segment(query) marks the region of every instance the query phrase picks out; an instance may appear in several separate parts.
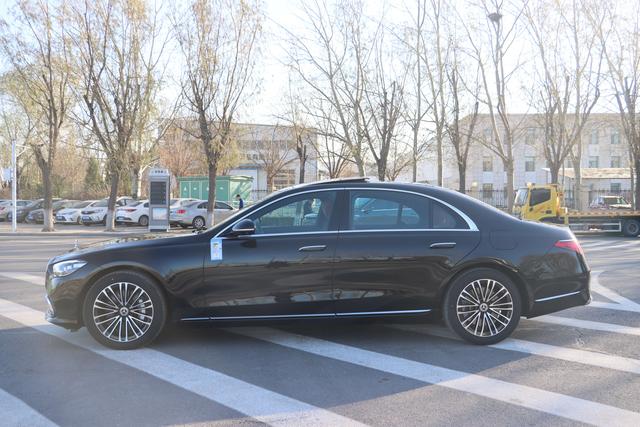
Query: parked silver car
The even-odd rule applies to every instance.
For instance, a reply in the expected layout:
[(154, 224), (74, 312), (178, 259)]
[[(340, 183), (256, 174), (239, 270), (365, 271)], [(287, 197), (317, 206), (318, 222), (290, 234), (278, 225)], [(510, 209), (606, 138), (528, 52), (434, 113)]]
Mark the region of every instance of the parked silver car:
[[(170, 211), (170, 223), (176, 223), (184, 228), (191, 226), (197, 229), (205, 226), (206, 222), (206, 217), (208, 202), (204, 200), (197, 200), (199, 201), (192, 202), (178, 208), (172, 208)], [(217, 223), (227, 218), (236, 212), (237, 210), (227, 203), (216, 201), (214, 209), (214, 221)]]
[[(0, 222), (5, 221), (7, 220), (7, 216), (12, 209), (12, 204), (11, 200), (7, 200), (7, 201), (0, 202)], [(31, 203), (31, 201), (29, 200), (17, 200), (16, 203), (17, 208), (23, 207)]]

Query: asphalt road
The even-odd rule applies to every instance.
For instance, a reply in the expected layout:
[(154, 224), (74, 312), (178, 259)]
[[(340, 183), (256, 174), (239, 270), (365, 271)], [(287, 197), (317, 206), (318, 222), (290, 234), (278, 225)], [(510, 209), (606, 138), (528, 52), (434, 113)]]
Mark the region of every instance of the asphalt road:
[[(46, 426), (157, 425), (370, 425), (374, 426), (473, 425), (640, 425), (640, 239), (598, 236), (580, 238), (593, 272), (593, 304), (522, 322), (513, 337), (491, 347), (472, 346), (458, 340), (436, 321), (420, 324), (380, 322), (307, 322), (222, 328), (206, 327), (172, 327), (150, 348), (127, 352), (109, 351), (93, 342), (85, 330), (72, 333), (44, 322), (43, 271), (49, 257), (73, 247), (75, 235), (45, 235), (37, 236), (0, 237), (0, 425)], [(80, 237), (80, 241), (100, 240)]]

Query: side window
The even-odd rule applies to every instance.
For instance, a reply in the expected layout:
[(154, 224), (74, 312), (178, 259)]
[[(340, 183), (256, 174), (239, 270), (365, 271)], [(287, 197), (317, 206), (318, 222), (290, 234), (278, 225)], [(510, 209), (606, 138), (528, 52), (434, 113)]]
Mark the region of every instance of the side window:
[(361, 191), (352, 191), (350, 197), (350, 207), (349, 228), (353, 230), (429, 228), (429, 209), (430, 201), (425, 197), (400, 192), (388, 191), (365, 190)]
[(531, 189), (530, 202), (530, 206), (534, 206), (547, 201), (550, 200), (551, 195), (550, 194), (550, 190), (548, 189), (533, 189), (532, 191)]
[(432, 229), (469, 229), (468, 224), (454, 211), (440, 203), (434, 201), (432, 204)]
[(148, 208), (149, 207), (149, 203), (147, 201), (143, 206), (144, 208)]
[(199, 209), (207, 209), (208, 207), (208, 202), (204, 202), (200, 204), (196, 207)]
[(215, 204), (215, 209), (224, 210), (231, 210), (232, 208), (228, 205), (225, 203), (216, 201)]
[(256, 234), (270, 234), (315, 232), (331, 230), (330, 226), (335, 204), (336, 191), (324, 191), (320, 192), (303, 194), (287, 198), (277, 202), (253, 214), (249, 218), (253, 220), (256, 226)]

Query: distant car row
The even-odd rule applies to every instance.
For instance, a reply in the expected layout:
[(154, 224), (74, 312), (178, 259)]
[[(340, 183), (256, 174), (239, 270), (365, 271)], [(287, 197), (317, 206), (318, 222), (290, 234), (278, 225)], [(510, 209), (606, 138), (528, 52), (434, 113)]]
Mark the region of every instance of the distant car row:
[[(52, 208), (55, 222), (62, 224), (81, 224), (88, 225), (106, 223), (108, 199), (81, 201), (54, 198)], [(188, 198), (177, 198), (170, 201), (170, 224), (174, 226), (202, 228), (205, 224), (206, 213), (208, 205), (207, 201)], [(149, 221), (149, 200), (138, 200), (128, 197), (119, 197), (116, 202), (115, 222), (119, 224), (148, 226)], [(17, 222), (36, 223), (44, 223), (43, 198), (34, 201), (18, 200), (16, 204), (16, 214)], [(236, 211), (231, 205), (223, 202), (215, 201), (214, 216), (216, 222), (225, 219)], [(11, 201), (0, 200), (0, 221), (12, 221)]]

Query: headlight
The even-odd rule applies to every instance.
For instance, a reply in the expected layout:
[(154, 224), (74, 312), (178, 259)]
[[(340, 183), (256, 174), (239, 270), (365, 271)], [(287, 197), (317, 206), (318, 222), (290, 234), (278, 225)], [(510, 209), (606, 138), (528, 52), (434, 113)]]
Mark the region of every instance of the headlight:
[(85, 261), (79, 260), (70, 260), (68, 261), (64, 261), (54, 264), (52, 269), (54, 277), (61, 277), (66, 276), (72, 273), (87, 264)]

